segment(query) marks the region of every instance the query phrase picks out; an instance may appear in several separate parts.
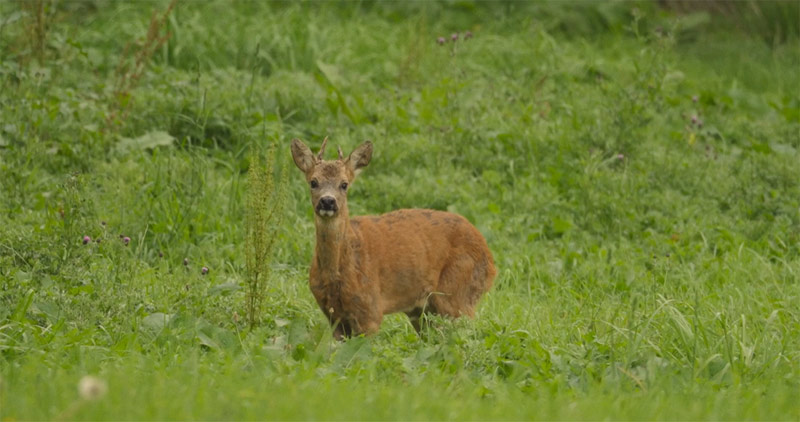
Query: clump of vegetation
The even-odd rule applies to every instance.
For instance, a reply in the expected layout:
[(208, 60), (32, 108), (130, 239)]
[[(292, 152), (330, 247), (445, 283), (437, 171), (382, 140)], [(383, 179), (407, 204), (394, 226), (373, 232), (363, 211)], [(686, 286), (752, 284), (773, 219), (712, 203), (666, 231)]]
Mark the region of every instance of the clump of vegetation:
[(273, 260), (273, 250), (278, 238), (277, 233), (282, 223), (286, 191), (285, 169), (281, 166), (276, 166), (276, 146), (273, 142), (268, 149), (266, 161), (262, 160), (258, 148), (254, 147), (250, 155), (250, 165), (247, 175), (247, 204), (245, 212), (246, 298), (246, 318), (252, 330), (260, 320)]
[(168, 41), (171, 35), (166, 29), (169, 17), (178, 0), (172, 0), (162, 14), (152, 11), (146, 35), (134, 42), (126, 44), (115, 70), (116, 79), (113, 86), (111, 106), (106, 119), (109, 126), (118, 125), (126, 118), (132, 90), (137, 86), (154, 54), (158, 50)]
[(46, 0), (33, 0), (31, 1), (21, 2), (22, 8), (27, 11), (29, 22), (27, 26), (27, 37), (31, 54), (41, 63), (44, 61), (46, 46), (47, 29), (48, 21), (45, 9), (46, 5)]

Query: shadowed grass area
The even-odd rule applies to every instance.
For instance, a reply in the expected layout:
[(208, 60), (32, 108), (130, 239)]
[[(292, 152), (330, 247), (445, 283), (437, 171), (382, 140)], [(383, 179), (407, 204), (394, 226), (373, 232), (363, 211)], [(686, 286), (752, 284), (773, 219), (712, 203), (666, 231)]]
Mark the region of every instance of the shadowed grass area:
[[(796, 396), (800, 383), (800, 91), (800, 52), (795, 33), (785, 40), (712, 26), (725, 16), (675, 15), (650, 3), (559, 4), (495, 3), (330, 3), (180, 2), (167, 15), (168, 2), (42, 2), (0, 4), (0, 420), (63, 419), (798, 419)], [(348, 203), (353, 216), (416, 206), (464, 214), (487, 237), (500, 273), (473, 320), (433, 319), (420, 339), (404, 316), (387, 317), (378, 335), (336, 343), (306, 284), (315, 233), (306, 184), (291, 162), (288, 141), (297, 136), (316, 149), (325, 135), (348, 151), (368, 138), (376, 144), (373, 160), (353, 186)], [(277, 145), (277, 162), (290, 171), (264, 298), (261, 324), (251, 331), (246, 322), (245, 229), (250, 152)], [(119, 88), (145, 42), (154, 15), (164, 43), (144, 58), (141, 76)], [(83, 399), (77, 384), (87, 374), (106, 382), (108, 393)]]

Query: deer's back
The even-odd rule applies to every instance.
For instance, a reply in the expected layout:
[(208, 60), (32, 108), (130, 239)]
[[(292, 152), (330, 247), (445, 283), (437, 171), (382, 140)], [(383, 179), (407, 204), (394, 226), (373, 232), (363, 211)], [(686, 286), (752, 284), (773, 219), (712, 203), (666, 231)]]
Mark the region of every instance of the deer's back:
[(474, 249), (476, 256), (488, 253), (488, 248), (482, 235), (470, 222), (460, 215), (442, 211), (423, 209), (403, 209), (377, 216), (362, 216), (351, 219), (352, 227), (368, 245), (374, 248), (373, 252), (384, 253), (394, 256), (409, 254), (416, 256), (424, 252), (431, 259), (435, 259), (442, 255), (446, 255), (455, 247)]

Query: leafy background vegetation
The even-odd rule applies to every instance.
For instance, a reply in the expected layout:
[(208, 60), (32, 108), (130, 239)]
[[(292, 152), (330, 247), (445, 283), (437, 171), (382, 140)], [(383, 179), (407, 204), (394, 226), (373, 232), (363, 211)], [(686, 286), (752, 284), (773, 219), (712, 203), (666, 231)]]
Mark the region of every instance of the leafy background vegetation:
[[(0, 419), (561, 419), (637, 418), (658, 419), (800, 419), (800, 373), (800, 87), (797, 3), (785, 2), (476, 3), (472, 2), (352, 3), (184, 2), (25, 1), (0, 4)], [(350, 192), (351, 213), (358, 215), (408, 207), (444, 209), (464, 214), (487, 236), (500, 273), (474, 320), (433, 320), (420, 339), (404, 317), (389, 316), (376, 336), (335, 342), (308, 289), (307, 272), (313, 246), (313, 225), (306, 187), (290, 161), (289, 140), (295, 136), (317, 146), (325, 135), (348, 151), (367, 138), (376, 142), (374, 159)], [(251, 155), (270, 149), (277, 148), (272, 180), (284, 187), (282, 224), (268, 229), (274, 245), (259, 322), (251, 331), (246, 320), (247, 171)], [(100, 386), (84, 391), (87, 374)]]

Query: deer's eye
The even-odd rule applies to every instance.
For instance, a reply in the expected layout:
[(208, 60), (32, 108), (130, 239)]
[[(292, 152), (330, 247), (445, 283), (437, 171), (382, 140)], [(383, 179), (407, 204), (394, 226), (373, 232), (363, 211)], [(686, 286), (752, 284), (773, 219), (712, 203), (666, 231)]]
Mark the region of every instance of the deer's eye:
[(310, 183), (310, 186), (312, 189), (316, 189), (319, 185), (317, 181), (316, 180), (312, 180)]
[(340, 186), (341, 189), (343, 190), (347, 190), (348, 184), (345, 182), (343, 182)]

